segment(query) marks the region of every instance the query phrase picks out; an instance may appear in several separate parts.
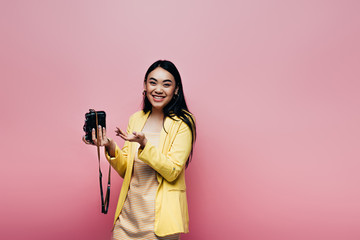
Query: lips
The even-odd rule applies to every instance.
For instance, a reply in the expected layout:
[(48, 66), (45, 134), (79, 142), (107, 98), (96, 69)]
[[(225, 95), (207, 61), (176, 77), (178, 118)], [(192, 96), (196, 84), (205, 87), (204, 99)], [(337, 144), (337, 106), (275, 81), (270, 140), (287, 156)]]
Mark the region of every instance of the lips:
[(166, 96), (162, 96), (152, 95), (152, 96), (154, 100), (154, 101), (159, 102), (163, 101), (165, 97)]

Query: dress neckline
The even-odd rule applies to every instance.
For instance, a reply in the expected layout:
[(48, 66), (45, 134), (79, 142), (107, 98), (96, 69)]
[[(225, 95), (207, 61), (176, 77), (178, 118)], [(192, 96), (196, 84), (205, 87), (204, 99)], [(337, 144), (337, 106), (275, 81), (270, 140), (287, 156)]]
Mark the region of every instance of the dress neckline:
[(145, 131), (142, 133), (148, 134), (152, 134), (157, 135), (161, 133), (159, 132), (151, 132)]

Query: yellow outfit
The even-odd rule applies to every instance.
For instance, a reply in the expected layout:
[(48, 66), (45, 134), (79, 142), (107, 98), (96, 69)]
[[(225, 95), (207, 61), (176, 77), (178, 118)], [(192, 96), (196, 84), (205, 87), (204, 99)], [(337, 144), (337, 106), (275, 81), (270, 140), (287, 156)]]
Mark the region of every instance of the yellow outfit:
[[(166, 117), (164, 124), (164, 129), (161, 130), (158, 148), (148, 141), (144, 148), (137, 151), (138, 144), (134, 142), (130, 142), (126, 141), (122, 149), (116, 146), (115, 157), (110, 157), (106, 151), (106, 157), (112, 166), (124, 179), (119, 198), (117, 208), (115, 213), (114, 226), (119, 216), (127, 196), (133, 168), (135, 154), (137, 154), (138, 159), (147, 164), (157, 172), (157, 177), (158, 185), (155, 200), (155, 216), (154, 231), (157, 236), (164, 236), (179, 233), (187, 233), (189, 222), (185, 180), (185, 165), (192, 147), (192, 134), (190, 129), (183, 121), (176, 117), (173, 119)], [(133, 131), (140, 132), (144, 126), (149, 114), (139, 111), (134, 114), (130, 117), (127, 129), (127, 133), (132, 133)]]

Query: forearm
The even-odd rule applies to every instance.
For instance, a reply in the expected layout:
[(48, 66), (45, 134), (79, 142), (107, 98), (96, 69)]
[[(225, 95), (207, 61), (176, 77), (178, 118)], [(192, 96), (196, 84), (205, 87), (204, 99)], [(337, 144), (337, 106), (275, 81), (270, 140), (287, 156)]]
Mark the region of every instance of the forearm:
[[(109, 149), (105, 148), (105, 155), (108, 161), (114, 169), (118, 172), (121, 177), (124, 177), (125, 175), (126, 170), (127, 166), (128, 143), (129, 142), (125, 142), (124, 147), (121, 149), (119, 149), (119, 148), (115, 142), (113, 140), (113, 144), (114, 143), (112, 147), (109, 146)], [(114, 152), (109, 152), (109, 151), (113, 151)]]

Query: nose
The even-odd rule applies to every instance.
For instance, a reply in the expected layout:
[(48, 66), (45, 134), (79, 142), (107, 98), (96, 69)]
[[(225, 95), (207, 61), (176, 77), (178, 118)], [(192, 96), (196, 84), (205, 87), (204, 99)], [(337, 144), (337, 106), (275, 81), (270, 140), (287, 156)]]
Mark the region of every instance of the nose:
[(159, 85), (158, 85), (155, 90), (155, 93), (160, 94), (163, 92), (162, 87)]

